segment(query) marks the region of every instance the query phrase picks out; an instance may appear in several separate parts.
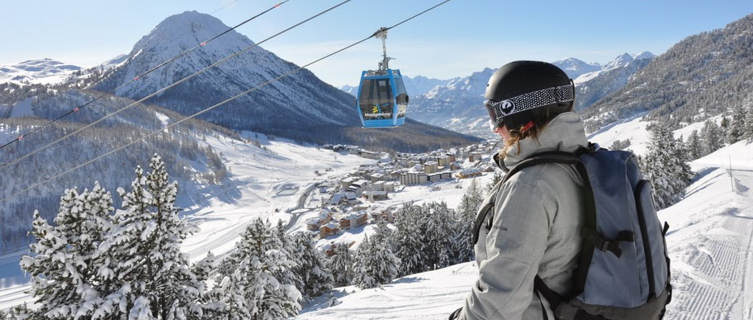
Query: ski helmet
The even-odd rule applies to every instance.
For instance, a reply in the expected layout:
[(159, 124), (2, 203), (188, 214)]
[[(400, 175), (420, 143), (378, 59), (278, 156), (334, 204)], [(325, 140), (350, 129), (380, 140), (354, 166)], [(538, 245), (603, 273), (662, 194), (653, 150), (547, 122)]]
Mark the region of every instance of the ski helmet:
[(575, 96), (574, 86), (571, 79), (558, 67), (550, 63), (534, 61), (515, 61), (507, 64), (498, 69), (489, 79), (485, 94), (485, 105), (490, 116), (490, 125), (492, 129), (505, 125), (509, 130), (518, 129), (525, 125), (530, 126), (535, 119), (550, 119), (560, 113), (572, 110)]

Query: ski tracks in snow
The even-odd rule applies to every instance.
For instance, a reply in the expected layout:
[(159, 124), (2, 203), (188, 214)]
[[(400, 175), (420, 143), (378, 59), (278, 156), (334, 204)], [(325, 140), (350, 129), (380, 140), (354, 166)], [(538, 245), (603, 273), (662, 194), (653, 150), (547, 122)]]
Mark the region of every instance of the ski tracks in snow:
[[(717, 214), (707, 216), (708, 222), (700, 226), (689, 226), (675, 237), (669, 235), (667, 240), (670, 247), (670, 257), (673, 263), (672, 267), (673, 301), (668, 306), (667, 319), (727, 319), (734, 320), (753, 319), (753, 193), (749, 192), (753, 186), (753, 173), (736, 173), (735, 185), (737, 190), (730, 207), (723, 208), (716, 207)], [(682, 244), (672, 247), (673, 242)], [(715, 209), (709, 206), (709, 212)]]

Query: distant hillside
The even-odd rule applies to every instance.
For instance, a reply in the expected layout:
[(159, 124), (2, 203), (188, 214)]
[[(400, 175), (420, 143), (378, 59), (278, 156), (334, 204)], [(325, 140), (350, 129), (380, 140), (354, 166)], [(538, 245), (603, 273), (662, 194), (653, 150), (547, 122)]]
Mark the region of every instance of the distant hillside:
[[(54, 176), (152, 132), (160, 132), (156, 136), (122, 150), (16, 196), (0, 203), (0, 254), (24, 246), (34, 210), (39, 210), (46, 219), (56, 212), (59, 199), (64, 189), (72, 187), (91, 188), (96, 180), (110, 191), (119, 186), (127, 186), (133, 178), (133, 169), (138, 165), (145, 166), (154, 153), (162, 155), (172, 179), (179, 182), (178, 204), (182, 207), (205, 204), (211, 197), (230, 202), (238, 193), (233, 184), (228, 182), (227, 169), (220, 156), (204, 141), (208, 138), (242, 140), (233, 131), (199, 120), (190, 120), (171, 130), (162, 129), (168, 124), (183, 118), (179, 113), (151, 105), (144, 105), (121, 113), (11, 166), (0, 168), (0, 199), (21, 191), (31, 184), (46, 181)], [(4, 143), (23, 133), (47, 123), (45, 119), (58, 115), (74, 106), (89, 100), (100, 92), (71, 90), (62, 92), (50, 90), (24, 99), (6, 108), (11, 118), (0, 118), (0, 142)], [(89, 105), (85, 111), (79, 112), (36, 133), (25, 136), (21, 142), (12, 144), (0, 151), (0, 164), (7, 164), (97, 119), (114, 108), (130, 104), (132, 100), (114, 96), (109, 96), (99, 102)]]
[(574, 79), (576, 87), (576, 92), (575, 111), (581, 111), (589, 107), (601, 99), (623, 88), (634, 74), (650, 63), (655, 56), (649, 52), (643, 52), (635, 56), (626, 53), (619, 56), (603, 67), (600, 70), (583, 74)]
[(747, 106), (753, 104), (753, 36), (753, 14), (729, 24), (725, 28), (691, 36), (678, 43), (635, 74), (621, 90), (591, 107), (585, 114), (589, 130), (593, 131), (609, 123), (645, 112), (649, 112), (646, 118), (650, 120), (659, 120), (666, 125), (672, 126), (700, 121), (723, 112), (736, 105)]
[(66, 77), (72, 73), (81, 69), (80, 67), (68, 64), (48, 58), (43, 59), (27, 60), (14, 65), (6, 66), (0, 66), (0, 83), (6, 82), (10, 82), (18, 84), (45, 84), (58, 83), (64, 81)]

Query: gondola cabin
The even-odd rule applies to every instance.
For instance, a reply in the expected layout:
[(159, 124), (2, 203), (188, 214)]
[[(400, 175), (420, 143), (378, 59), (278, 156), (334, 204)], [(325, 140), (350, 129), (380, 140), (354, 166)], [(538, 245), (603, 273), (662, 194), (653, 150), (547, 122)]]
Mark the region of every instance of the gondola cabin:
[(370, 128), (382, 128), (395, 127), (404, 124), (409, 98), (406, 92), (400, 71), (396, 69), (388, 69), (375, 71), (371, 70), (362, 72), (357, 98), (357, 107), (363, 127)]

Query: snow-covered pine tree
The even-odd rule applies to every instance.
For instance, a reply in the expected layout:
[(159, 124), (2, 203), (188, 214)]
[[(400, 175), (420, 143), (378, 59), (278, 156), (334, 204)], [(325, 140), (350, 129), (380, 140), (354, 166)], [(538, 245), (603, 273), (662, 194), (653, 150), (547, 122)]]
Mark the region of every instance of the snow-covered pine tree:
[(719, 126), (715, 122), (711, 120), (707, 120), (705, 123), (701, 133), (703, 142), (702, 146), (703, 148), (703, 156), (711, 153), (722, 147), (724, 145), (723, 138), (723, 134)]
[[(671, 160), (670, 167), (672, 170), (672, 175), (675, 180), (678, 194), (683, 196), (684, 190), (689, 184), (694, 174), (691, 169), (689, 163), (693, 159), (690, 159), (690, 151), (683, 142), (682, 137), (674, 139), (670, 136), (670, 140)], [(671, 131), (669, 131), (670, 135)]]
[(381, 239), (381, 241), (370, 241), (368, 235), (358, 248), (355, 260), (353, 284), (361, 288), (373, 288), (379, 285), (391, 282), (398, 274), (398, 269), (400, 265), (400, 261), (392, 252), (383, 237), (377, 236), (373, 240)]
[(640, 162), (642, 166), (642, 170), (646, 177), (652, 184), (654, 191), (654, 199), (658, 209), (663, 209), (675, 203), (680, 200), (692, 174), (686, 162), (687, 159), (686, 152), (680, 148), (681, 144), (673, 138), (671, 131), (664, 127), (660, 126), (656, 126), (652, 132), (651, 140), (646, 157)]
[(202, 310), (199, 300), (203, 286), (191, 270), (187, 257), (180, 250), (181, 242), (193, 232), (193, 227), (179, 217), (179, 210), (175, 205), (177, 186), (175, 182), (171, 183), (161, 158), (155, 154), (150, 161), (151, 172), (145, 175), (140, 166), (135, 169), (136, 177), (133, 181), (129, 193), (119, 187), (118, 192), (123, 200), (122, 207), (115, 215), (115, 228), (99, 251), (107, 254), (117, 281), (113, 292), (105, 300), (105, 308), (100, 309), (104, 318), (132, 317), (158, 319), (184, 319), (200, 317)]
[(376, 222), (376, 233), (372, 237), (372, 241), (383, 241), (394, 253), (394, 248), (395, 246), (393, 238), (393, 230), (389, 228), (387, 220), (382, 217), (378, 216), (375, 218)]
[(423, 237), (425, 230), (425, 221), (423, 220), (422, 207), (411, 204), (406, 204), (396, 213), (395, 224), (396, 230), (393, 235), (396, 251), (394, 251), (401, 262), (399, 275), (405, 275), (417, 273), (425, 271), (425, 266), (424, 262), (426, 259), (422, 255), (427, 244), (424, 241)]
[(731, 121), (727, 129), (726, 139), (728, 144), (733, 144), (740, 140), (744, 137), (746, 124), (745, 123), (745, 111), (742, 105), (738, 105), (734, 106), (732, 110)]
[(37, 239), (37, 243), (31, 245), (32, 256), (22, 257), (21, 267), (32, 276), (32, 293), (35, 297), (39, 306), (34, 312), (35, 316), (44, 318), (77, 317), (89, 318), (100, 301), (101, 296), (106, 289), (103, 285), (107, 281), (98, 275), (99, 266), (105, 263), (104, 258), (96, 252), (112, 226), (112, 201), (110, 195), (96, 181), (92, 191), (85, 190), (80, 194), (74, 189), (67, 189), (61, 198), (59, 211), (55, 219), (55, 227), (51, 227), (35, 212), (32, 234)]
[(751, 104), (747, 109), (745, 120), (745, 131), (744, 138), (745, 138), (749, 140), (753, 140), (753, 104)]
[[(452, 236), (453, 245), (457, 260), (453, 263), (458, 263), (468, 261), (473, 259), (474, 253), (472, 239), (473, 226), (477, 212), (483, 200), (483, 195), (473, 186), (475, 182), (472, 182), (470, 187), (466, 190), (456, 211), (456, 218), (457, 224), (454, 228), (454, 233)], [(504, 177), (500, 174), (495, 174), (493, 181), (487, 187), (489, 193)]]
[(343, 286), (350, 285), (354, 275), (353, 271), (354, 259), (351, 251), (346, 243), (342, 243), (338, 244), (332, 244), (335, 246), (334, 250), (334, 254), (329, 260), (328, 266), (332, 273), (335, 286)]
[(239, 260), (239, 262), (229, 275), (218, 274), (218, 284), (212, 290), (207, 293), (206, 298), (207, 302), (204, 309), (204, 319), (246, 320), (247, 319), (257, 318), (258, 315), (254, 314), (255, 307), (261, 298), (261, 294), (257, 291), (261, 288), (256, 287), (249, 279), (251, 272), (256, 270), (249, 267), (249, 259)]
[(300, 256), (297, 255), (301, 252), (296, 246), (295, 238), (286, 232), (286, 227), (282, 220), (278, 218), (275, 230), (276, 237), (279, 242), (279, 247), (289, 259), (292, 264), (289, 268), (284, 270), (281, 274), (277, 275), (282, 283), (288, 285), (292, 285), (300, 289), (304, 287), (303, 280), (293, 270), (298, 267), (300, 260)]
[(369, 264), (372, 260), (370, 257), (372, 251), (370, 242), (368, 236), (365, 236), (355, 253), (353, 269), (354, 275), (352, 283), (360, 288), (373, 288), (379, 285), (378, 283), (372, 274), (372, 270)]
[(301, 295), (295, 285), (284, 282), (291, 278), (292, 268), (295, 264), (286, 251), (282, 249), (282, 244), (279, 240), (277, 232), (266, 222), (260, 219), (256, 219), (246, 229), (237, 245), (236, 258), (238, 263), (230, 276), (220, 276), (221, 290), (219, 300), (226, 306), (219, 313), (228, 318), (234, 317), (231, 313), (247, 314), (246, 319), (262, 320), (287, 318), (297, 315), (300, 309)]
[(444, 202), (439, 203), (433, 202), (425, 205), (422, 211), (426, 212), (425, 216), (426, 222), (426, 231), (424, 235), (425, 251), (423, 255), (428, 258), (425, 262), (425, 270), (434, 270), (448, 266), (457, 259), (452, 251), (453, 247), (454, 221), (451, 212)]
[(371, 252), (373, 276), (379, 284), (385, 284), (390, 282), (395, 279), (398, 275), (400, 265), (400, 261), (394, 254), (389, 242), (389, 236), (379, 233), (384, 231), (384, 229), (381, 230), (377, 229), (371, 244)]
[(326, 263), (324, 256), (315, 246), (315, 241), (310, 233), (299, 233), (294, 238), (294, 244), (297, 249), (296, 260), (297, 258), (297, 264), (293, 269), (299, 279), (301, 279), (302, 285), (299, 289), (306, 300), (320, 295), (332, 289), (334, 280), (331, 272)]
[(198, 281), (203, 282), (209, 279), (212, 272), (216, 267), (216, 257), (210, 250), (203, 259), (192, 265), (192, 271), (195, 275)]
[(694, 160), (700, 158), (702, 155), (702, 151), (700, 139), (697, 130), (693, 130), (686, 143), (686, 148), (688, 151), (689, 159)]

